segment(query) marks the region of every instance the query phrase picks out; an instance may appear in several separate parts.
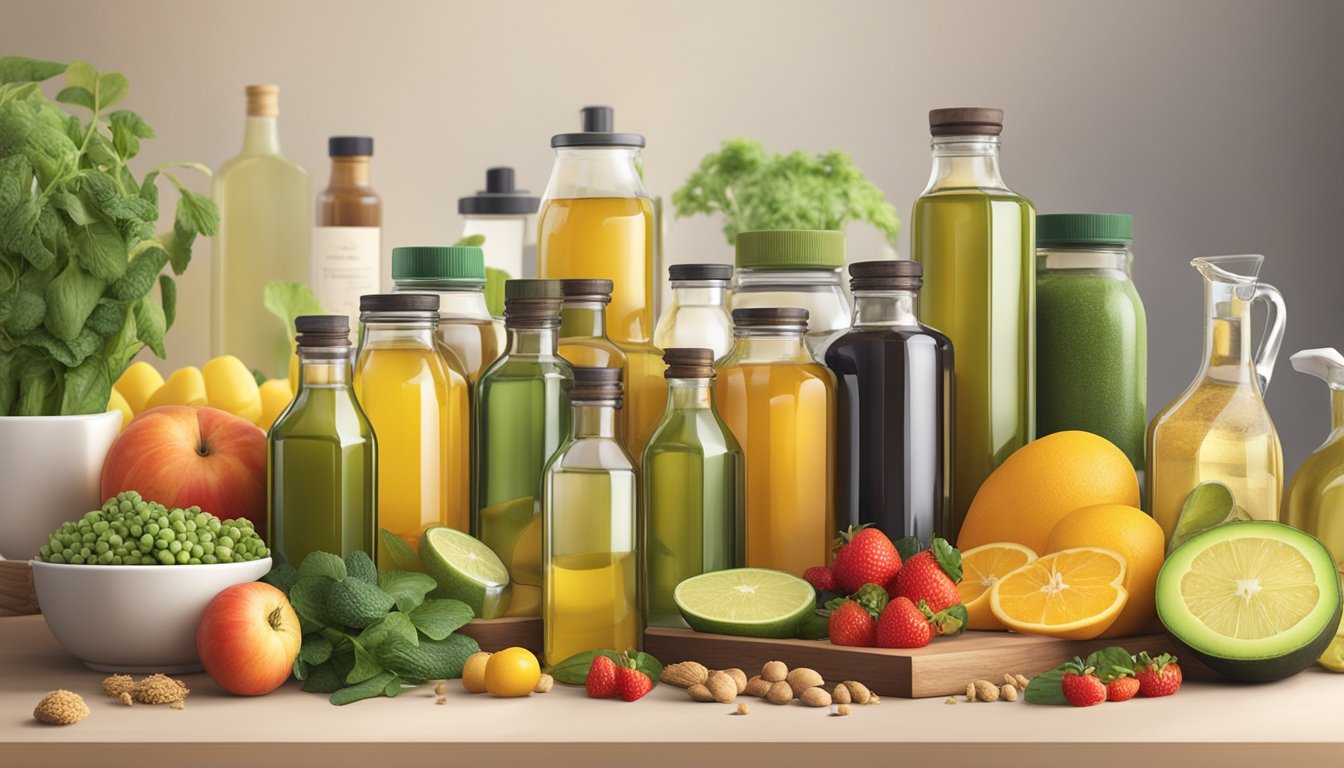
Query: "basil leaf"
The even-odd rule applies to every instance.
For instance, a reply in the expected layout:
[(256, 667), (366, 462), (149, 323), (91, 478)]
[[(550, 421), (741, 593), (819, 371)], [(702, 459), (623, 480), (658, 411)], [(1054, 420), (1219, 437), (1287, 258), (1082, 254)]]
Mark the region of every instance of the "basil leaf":
[(1098, 677), (1104, 682), (1108, 682), (1115, 677), (1114, 668), (1121, 668), (1132, 670), (1134, 666), (1134, 660), (1131, 654), (1123, 648), (1114, 646), (1101, 649), (1090, 654), (1084, 662), (1084, 666), (1093, 668)]
[(1062, 667), (1032, 677), (1025, 691), (1025, 701), (1030, 704), (1047, 705), (1064, 705), (1068, 703), (1063, 694), (1062, 683), (1064, 672)]
[(379, 588), (393, 598), (398, 609), (409, 612), (422, 603), (428, 593), (437, 588), (437, 583), (433, 578), (421, 573), (398, 571), (387, 571), (379, 575)]
[(324, 552), (316, 551), (306, 556), (300, 565), (298, 571), (300, 577), (323, 576), (335, 581), (339, 581), (345, 579), (347, 575), (346, 567), (341, 558), (336, 555)]
[(341, 706), (366, 699), (384, 695), (389, 684), (396, 679), (396, 675), (391, 672), (384, 672), (363, 682), (340, 689), (331, 695), (330, 700), (333, 705)]
[(409, 619), (419, 631), (434, 640), (442, 640), (458, 629), (470, 622), (474, 616), (472, 609), (461, 601), (449, 599), (429, 599), (409, 612)]

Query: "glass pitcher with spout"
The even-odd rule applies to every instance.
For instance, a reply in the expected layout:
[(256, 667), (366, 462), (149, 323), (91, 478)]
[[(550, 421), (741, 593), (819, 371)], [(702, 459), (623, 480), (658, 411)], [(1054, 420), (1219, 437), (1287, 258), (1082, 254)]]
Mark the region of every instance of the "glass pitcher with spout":
[[(1253, 519), (1278, 520), (1282, 490), (1282, 459), (1280, 441), (1263, 399), (1282, 340), (1286, 321), (1286, 306), (1277, 288), (1258, 281), (1263, 255), (1200, 257), (1190, 263), (1204, 277), (1204, 349), (1200, 372), (1190, 386), (1152, 420), (1147, 435), (1147, 506), (1169, 540), (1188, 496), (1201, 482), (1220, 481), (1231, 489), (1237, 502)], [(1268, 312), (1265, 331), (1256, 355), (1251, 354), (1251, 306), (1258, 301), (1266, 305)]]
[(1332, 348), (1302, 350), (1290, 358), (1294, 370), (1320, 378), (1329, 386), (1331, 398), (1331, 430), (1325, 442), (1303, 462), (1291, 480), (1285, 506), (1285, 522), (1317, 537), (1331, 550), (1341, 571), (1344, 572), (1344, 356)]

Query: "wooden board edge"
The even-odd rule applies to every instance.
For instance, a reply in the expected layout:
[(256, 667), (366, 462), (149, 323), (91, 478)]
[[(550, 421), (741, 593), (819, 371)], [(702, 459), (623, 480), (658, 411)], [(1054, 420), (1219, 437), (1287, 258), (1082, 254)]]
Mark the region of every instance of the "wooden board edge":
[(495, 619), (475, 619), (457, 631), (475, 639), (483, 651), (493, 652), (516, 646), (526, 648), (541, 657), (543, 648), (543, 626), (541, 617), (507, 617)]
[(41, 613), (33, 584), (31, 564), (27, 561), (0, 560), (0, 617), (31, 615)]

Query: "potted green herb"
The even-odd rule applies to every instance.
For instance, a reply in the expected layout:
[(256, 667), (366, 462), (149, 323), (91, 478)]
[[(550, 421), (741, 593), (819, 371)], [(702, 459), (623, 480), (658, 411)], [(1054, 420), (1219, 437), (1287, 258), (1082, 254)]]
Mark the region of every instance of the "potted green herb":
[[(104, 454), (120, 428), (120, 414), (106, 413), (113, 383), (144, 346), (162, 358), (164, 337), (176, 314), (176, 284), (164, 267), (179, 275), (187, 268), (196, 234), (214, 234), (219, 214), (209, 198), (185, 188), (172, 169), (187, 168), (210, 174), (206, 167), (191, 163), (166, 163), (138, 179), (127, 165), (154, 132), (137, 113), (114, 107), (126, 97), (130, 84), (120, 72), (100, 73), (83, 61), (64, 64), (11, 56), (0, 58), (0, 457), (0, 487), (6, 491), (0, 510), (0, 552), (12, 558), (34, 556), (48, 533), (63, 520), (99, 507), (98, 485)], [(160, 217), (157, 183), (166, 179), (180, 192), (170, 232), (155, 233)], [(51, 101), (38, 85), (64, 73), (64, 85)]]

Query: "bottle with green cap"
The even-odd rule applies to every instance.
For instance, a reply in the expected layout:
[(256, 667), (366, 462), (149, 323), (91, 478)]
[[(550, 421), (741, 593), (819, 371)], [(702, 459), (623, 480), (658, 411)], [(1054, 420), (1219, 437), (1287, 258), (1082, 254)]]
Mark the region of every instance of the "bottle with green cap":
[(731, 308), (776, 307), (795, 307), (808, 310), (809, 320), (806, 341), (812, 355), (821, 360), (830, 342), (851, 326), (851, 308), (842, 286), (842, 271), (845, 265), (845, 237), (842, 232), (829, 230), (759, 230), (739, 233), (736, 239), (736, 269), (731, 300)]
[(450, 366), (462, 373), (473, 386), (487, 367), (502, 353), (505, 339), (503, 323), (490, 315), (484, 293), (486, 279), (484, 251), (480, 248), (471, 246), (394, 247), (392, 257), (393, 293), (428, 293), (439, 295), (439, 321), (436, 332)]
[(1039, 215), (1037, 222), (1036, 370), (1037, 436), (1068, 430), (1082, 430), (1102, 436), (1124, 451), (1136, 470), (1142, 473), (1147, 415), (1147, 349), (1145, 309), (1131, 278), (1133, 217), (1125, 214), (1076, 213)]

